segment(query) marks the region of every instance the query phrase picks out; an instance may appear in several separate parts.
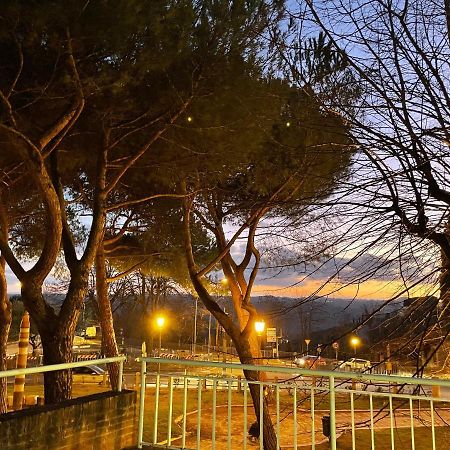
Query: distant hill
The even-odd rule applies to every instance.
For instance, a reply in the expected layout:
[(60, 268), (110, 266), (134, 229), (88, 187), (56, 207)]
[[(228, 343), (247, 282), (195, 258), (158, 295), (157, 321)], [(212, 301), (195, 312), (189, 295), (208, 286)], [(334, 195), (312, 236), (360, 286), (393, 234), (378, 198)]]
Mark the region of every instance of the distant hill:
[[(304, 334), (311, 334), (330, 329), (340, 325), (350, 324), (359, 321), (362, 316), (371, 313), (382, 305), (382, 300), (359, 300), (330, 298), (326, 299), (320, 298), (308, 300), (284, 297), (262, 296), (253, 298), (253, 302), (257, 308), (269, 322), (282, 329), (284, 335), (289, 339), (295, 339)], [(379, 314), (394, 313), (403, 307), (403, 298), (390, 303), (381, 310)]]
[[(307, 336), (316, 336), (323, 332), (334, 329), (340, 326), (347, 326), (360, 320), (364, 315), (369, 314), (382, 305), (382, 301), (378, 300), (325, 299), (319, 298), (306, 301), (300, 298), (268, 296), (253, 297), (252, 301), (266, 321), (267, 327), (275, 327), (282, 333), (284, 337), (292, 341), (301, 341)], [(168, 297), (166, 307), (175, 312), (183, 310), (185, 316), (195, 317), (195, 303), (191, 297), (186, 295), (177, 295)], [(47, 294), (45, 297), (52, 307), (58, 312), (65, 296), (61, 294)], [(383, 308), (380, 314), (393, 313), (403, 308), (403, 299), (398, 299)], [(199, 322), (204, 322), (203, 327), (206, 326), (207, 318), (206, 312), (199, 301)], [(17, 295), (11, 295), (12, 299), (17, 298)]]

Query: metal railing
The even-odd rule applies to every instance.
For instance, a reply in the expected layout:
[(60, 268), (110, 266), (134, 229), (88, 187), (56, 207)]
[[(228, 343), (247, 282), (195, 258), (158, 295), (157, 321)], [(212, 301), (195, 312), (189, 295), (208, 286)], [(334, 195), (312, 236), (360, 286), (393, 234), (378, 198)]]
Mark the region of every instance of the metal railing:
[(0, 371), (0, 379), (3, 378), (13, 377), (17, 375), (27, 375), (43, 373), (47, 372), (64, 370), (93, 365), (101, 365), (111, 363), (119, 363), (119, 374), (118, 391), (122, 391), (123, 370), (123, 366), (127, 356), (118, 356), (116, 357), (102, 358), (68, 363), (40, 366), (17, 369), (12, 369), (4, 371)]
[[(314, 449), (328, 440), (332, 450), (336, 449), (337, 439), (346, 439), (351, 449), (364, 448), (374, 449), (377, 441), (385, 440), (383, 448), (395, 449), (397, 434), (403, 432), (403, 445), (398, 444), (397, 448), (405, 448), (405, 436), (413, 450), (421, 448), (437, 449), (437, 429), (450, 422), (450, 408), (445, 404), (450, 398), (444, 399), (437, 391), (441, 388), (450, 388), (450, 380), (443, 380), (332, 371), (313, 370), (279, 366), (248, 365), (200, 361), (176, 361), (177, 373), (172, 370), (174, 361), (170, 359), (140, 357), (141, 373), (138, 431), (138, 448), (150, 444), (153, 448), (216, 449), (248, 448), (248, 432), (250, 421), (255, 421), (260, 438), (253, 438), (260, 450), (264, 449), (262, 410), (259, 417), (255, 420), (249, 388), (250, 384), (257, 384), (260, 400), (268, 402), (278, 448), (299, 448), (305, 446)], [(248, 381), (243, 378), (243, 370), (265, 372), (265, 381)], [(416, 437), (420, 437), (421, 447), (416, 447)], [(148, 363), (157, 370), (147, 372)], [(153, 403), (146, 412), (146, 401)], [(427, 447), (423, 447), (424, 438), (428, 439)], [(218, 373), (202, 373), (197, 370), (213, 372)], [(266, 391), (272, 392), (266, 399)]]

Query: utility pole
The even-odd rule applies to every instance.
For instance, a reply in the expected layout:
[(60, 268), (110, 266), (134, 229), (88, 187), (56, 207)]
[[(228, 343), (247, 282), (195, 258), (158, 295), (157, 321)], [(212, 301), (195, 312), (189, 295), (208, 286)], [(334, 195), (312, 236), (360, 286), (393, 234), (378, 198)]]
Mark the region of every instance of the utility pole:
[(212, 316), (210, 312), (209, 316), (208, 331), (208, 361), (210, 360), (210, 356), (211, 340), (211, 326)]
[(217, 353), (217, 359), (219, 362), (219, 339), (220, 325), (216, 318), (215, 323), (215, 350)]
[(304, 340), (306, 344), (306, 354), (309, 354), (309, 345), (311, 341), (310, 339), (306, 339)]
[(390, 344), (388, 343), (386, 347), (386, 363), (385, 361), (386, 372), (389, 374), (393, 373), (392, 372), (392, 363), (390, 357), (391, 357), (390, 348)]
[(196, 354), (197, 333), (197, 321), (198, 303), (198, 297), (195, 297), (195, 309), (194, 328), (194, 334), (193, 341), (192, 354)]
[[(223, 362), (226, 363), (227, 361), (227, 345), (225, 329), (222, 326), (222, 346), (223, 358)], [(226, 374), (226, 369), (224, 369), (222, 374)], [(224, 307), (224, 311), (226, 314), (226, 311)]]

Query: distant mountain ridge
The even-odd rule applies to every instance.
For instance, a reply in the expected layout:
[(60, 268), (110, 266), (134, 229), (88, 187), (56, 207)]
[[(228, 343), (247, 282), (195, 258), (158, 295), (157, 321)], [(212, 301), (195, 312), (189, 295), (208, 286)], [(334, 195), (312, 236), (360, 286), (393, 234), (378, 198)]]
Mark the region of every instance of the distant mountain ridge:
[[(340, 324), (346, 324), (360, 320), (362, 316), (370, 313), (381, 306), (382, 301), (378, 300), (347, 299), (333, 298), (319, 298), (306, 301), (300, 298), (268, 296), (253, 296), (252, 301), (269, 326), (275, 326), (289, 339), (296, 339), (306, 330), (311, 333), (315, 333), (333, 328)], [(167, 306), (186, 302), (186, 308), (191, 309), (194, 315), (194, 303), (189, 295), (170, 296), (167, 300)], [(65, 294), (46, 294), (45, 297), (49, 304), (58, 312), (65, 297)], [(393, 313), (403, 307), (403, 298), (390, 303), (383, 308), (380, 314)], [(9, 297), (13, 299), (21, 296), (14, 294)]]
[[(322, 330), (327, 330), (340, 325), (356, 322), (366, 315), (371, 313), (382, 305), (382, 301), (378, 300), (345, 299), (335, 298), (320, 298), (308, 300), (285, 297), (260, 296), (252, 299), (254, 304), (267, 320), (283, 330), (284, 335), (291, 339), (297, 338), (307, 328), (309, 332), (316, 333)], [(391, 314), (402, 309), (404, 300), (398, 299), (383, 307), (379, 314)]]

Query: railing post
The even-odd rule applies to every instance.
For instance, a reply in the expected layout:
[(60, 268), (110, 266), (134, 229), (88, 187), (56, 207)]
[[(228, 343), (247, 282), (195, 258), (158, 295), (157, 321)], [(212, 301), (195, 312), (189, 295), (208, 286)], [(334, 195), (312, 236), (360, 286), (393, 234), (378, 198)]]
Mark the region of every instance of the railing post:
[(335, 391), (335, 381), (334, 376), (329, 376), (329, 393), (330, 399), (329, 397), (330, 420), (330, 438), (331, 450), (336, 450), (336, 414)]
[(135, 372), (135, 390), (137, 391), (139, 389), (140, 383), (140, 377), (141, 375), (140, 370), (139, 372)]
[(118, 388), (118, 392), (120, 392), (122, 391), (123, 377), (123, 370), (124, 362), (122, 359), (119, 364), (119, 371)]
[(143, 444), (143, 437), (144, 415), (145, 400), (146, 378), (146, 361), (142, 359), (141, 364), (141, 375), (140, 379), (141, 383), (140, 390), (140, 402), (139, 409), (138, 430), (138, 448), (142, 448)]

